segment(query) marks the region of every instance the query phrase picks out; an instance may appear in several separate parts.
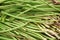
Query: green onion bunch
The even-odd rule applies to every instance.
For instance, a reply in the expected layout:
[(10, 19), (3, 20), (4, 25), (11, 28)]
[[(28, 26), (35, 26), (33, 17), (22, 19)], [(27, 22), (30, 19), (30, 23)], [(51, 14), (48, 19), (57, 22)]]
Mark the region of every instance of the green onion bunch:
[(60, 13), (59, 15), (60, 11), (60, 5), (55, 5), (51, 2), (53, 1), (47, 0), (0, 0), (0, 40), (60, 40)]

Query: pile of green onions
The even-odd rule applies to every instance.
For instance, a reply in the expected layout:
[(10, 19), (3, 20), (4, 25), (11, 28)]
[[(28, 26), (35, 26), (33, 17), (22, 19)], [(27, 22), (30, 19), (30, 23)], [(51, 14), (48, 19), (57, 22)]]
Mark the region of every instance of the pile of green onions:
[(59, 23), (60, 25), (59, 19), (60, 21), (60, 13), (59, 15), (60, 9), (59, 10), (60, 6), (60, 5), (54, 5), (51, 1), (47, 0), (0, 0), (0, 40), (59, 40), (60, 38), (60, 29), (59, 25), (60, 27)]

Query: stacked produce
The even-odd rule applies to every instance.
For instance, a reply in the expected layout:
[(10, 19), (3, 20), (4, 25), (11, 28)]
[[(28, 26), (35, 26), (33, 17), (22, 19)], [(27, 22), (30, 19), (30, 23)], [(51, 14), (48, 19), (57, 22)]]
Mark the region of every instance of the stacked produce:
[(51, 2), (53, 1), (47, 0), (0, 0), (0, 40), (60, 40), (60, 5), (55, 5)]

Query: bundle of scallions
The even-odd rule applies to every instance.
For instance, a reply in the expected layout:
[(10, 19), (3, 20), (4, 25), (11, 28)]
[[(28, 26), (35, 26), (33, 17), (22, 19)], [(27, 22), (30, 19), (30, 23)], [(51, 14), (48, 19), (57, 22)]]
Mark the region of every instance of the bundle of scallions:
[(0, 0), (0, 40), (60, 40), (60, 12), (59, 14), (60, 10), (60, 5), (55, 5), (49, 0)]

